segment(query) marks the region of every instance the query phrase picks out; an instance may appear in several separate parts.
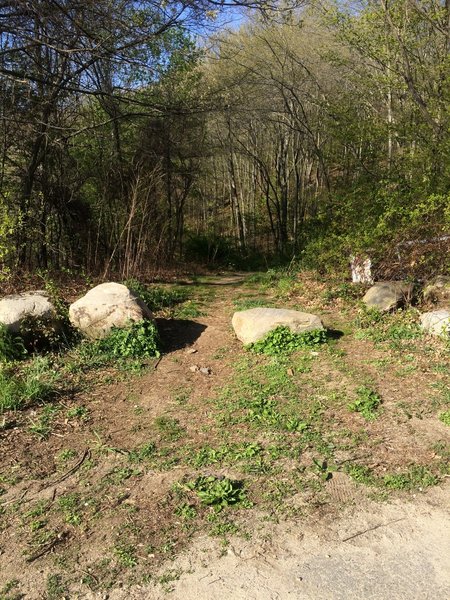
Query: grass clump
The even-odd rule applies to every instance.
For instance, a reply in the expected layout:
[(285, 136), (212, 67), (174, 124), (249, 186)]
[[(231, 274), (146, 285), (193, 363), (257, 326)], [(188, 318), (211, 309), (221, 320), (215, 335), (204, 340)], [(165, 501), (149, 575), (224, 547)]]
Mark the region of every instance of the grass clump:
[(370, 468), (364, 465), (356, 464), (351, 464), (346, 466), (345, 470), (348, 475), (355, 481), (362, 484), (369, 485), (373, 485), (376, 483), (376, 479), (373, 474)]
[(180, 319), (186, 319), (195, 318), (200, 316), (204, 316), (205, 313), (202, 310), (198, 302), (194, 300), (188, 300), (182, 304), (174, 310), (174, 317)]
[(36, 435), (42, 440), (47, 439), (51, 431), (54, 418), (59, 410), (57, 406), (48, 405), (44, 407), (44, 408), (38, 419), (32, 422), (29, 428), (30, 432)]
[(355, 302), (360, 298), (362, 291), (364, 287), (360, 284), (351, 283), (343, 282), (326, 290), (322, 295), (323, 301), (328, 304), (333, 302), (337, 300), (341, 300), (345, 302)]
[(264, 298), (245, 297), (241, 297), (237, 298), (233, 301), (234, 306), (236, 310), (241, 311), (259, 307), (268, 307), (273, 305), (269, 300)]
[(440, 414), (439, 418), (445, 425), (450, 426), (450, 410), (449, 410)]
[(175, 441), (181, 438), (184, 434), (185, 430), (180, 424), (178, 420), (166, 415), (161, 416), (156, 418), (155, 423), (156, 428), (158, 429), (160, 433), (162, 438), (168, 441)]
[(357, 391), (357, 396), (356, 400), (348, 405), (349, 410), (353, 412), (358, 412), (368, 421), (375, 420), (377, 416), (377, 411), (382, 401), (380, 396), (375, 392), (365, 386), (361, 386)]
[(50, 364), (47, 358), (37, 357), (27, 367), (21, 374), (14, 373), (8, 370), (0, 370), (0, 414), (8, 410), (17, 410), (29, 405), (48, 400), (55, 393), (55, 384), (58, 378), (56, 372), (51, 369)]
[(255, 273), (247, 278), (245, 282), (246, 286), (253, 286), (258, 285), (262, 290), (270, 288), (278, 297), (287, 296), (298, 287), (297, 270), (295, 265), (292, 264), (287, 267), (279, 268), (272, 268), (264, 272)]
[(259, 354), (265, 354), (273, 356), (285, 354), (290, 354), (298, 350), (306, 348), (311, 348), (326, 342), (327, 338), (326, 331), (318, 329), (298, 334), (292, 333), (289, 328), (280, 326), (268, 333), (263, 339), (248, 345), (247, 349)]
[(153, 458), (157, 451), (156, 445), (152, 441), (138, 448), (131, 450), (128, 455), (129, 461), (135, 463), (140, 463)]
[(22, 338), (18, 335), (12, 333), (4, 324), (0, 324), (0, 362), (11, 362), (25, 358), (27, 352)]
[(402, 342), (413, 340), (420, 338), (423, 334), (417, 322), (417, 314), (415, 310), (400, 310), (391, 314), (384, 314), (375, 309), (370, 309), (364, 308), (353, 324), (358, 328), (354, 336), (358, 339), (368, 340), (378, 343), (387, 342), (394, 349), (402, 349)]
[(403, 490), (422, 489), (436, 485), (439, 481), (438, 477), (430, 471), (430, 469), (425, 466), (419, 465), (413, 465), (409, 470), (403, 473), (395, 474), (388, 474), (383, 477), (383, 483), (386, 488), (397, 490)]
[(136, 554), (136, 550), (134, 546), (130, 544), (119, 544), (114, 548), (114, 552), (121, 566), (128, 568), (133, 568), (137, 565), (138, 561)]

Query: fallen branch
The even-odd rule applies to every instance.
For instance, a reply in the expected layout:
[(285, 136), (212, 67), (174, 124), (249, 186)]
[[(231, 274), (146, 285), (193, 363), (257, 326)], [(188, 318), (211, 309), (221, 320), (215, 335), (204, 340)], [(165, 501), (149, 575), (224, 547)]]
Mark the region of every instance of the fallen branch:
[[(43, 491), (47, 489), (60, 483), (75, 473), (80, 467), (87, 458), (90, 457), (91, 453), (88, 447), (84, 452), (80, 460), (70, 469), (64, 474), (56, 480), (47, 484), (38, 491), (38, 493), (28, 498), (27, 498), (26, 502), (29, 502), (35, 498)], [(22, 501), (29, 490), (31, 486), (29, 486), (22, 494), (20, 497), (11, 499), (7, 501), (1, 503), (1, 506), (5, 506), (13, 503)], [(53, 501), (55, 496), (55, 489), (53, 495)]]
[(406, 519), (406, 517), (403, 517), (389, 522), (376, 525), (363, 531), (359, 532), (341, 540), (342, 542), (346, 542), (364, 534), (372, 531), (382, 527), (388, 526), (390, 525)]
[(26, 562), (29, 563), (33, 562), (48, 553), (58, 544), (63, 542), (68, 536), (68, 532), (63, 532), (56, 537), (52, 540), (38, 552), (31, 556), (26, 559)]
[(56, 480), (50, 483), (40, 490), (53, 486), (63, 481), (69, 477), (76, 472), (87, 458), (90, 457), (91, 453), (88, 447), (84, 452), (84, 453), (80, 460), (70, 469), (66, 473)]

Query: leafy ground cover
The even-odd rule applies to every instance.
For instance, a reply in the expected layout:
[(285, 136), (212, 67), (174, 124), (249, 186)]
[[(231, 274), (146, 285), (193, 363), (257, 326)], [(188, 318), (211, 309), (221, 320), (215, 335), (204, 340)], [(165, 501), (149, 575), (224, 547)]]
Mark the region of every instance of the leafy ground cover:
[[(346, 502), (379, 501), (416, 494), (441, 484), (449, 474), (450, 439), (448, 346), (442, 341), (421, 336), (414, 308), (388, 315), (369, 314), (360, 307), (357, 293), (338, 283), (276, 271), (243, 279), (203, 278), (189, 286), (162, 286), (152, 295), (161, 339), (158, 351), (147, 352), (145, 331), (138, 335), (137, 347), (121, 332), (114, 350), (79, 341), (67, 349), (6, 363), (2, 368), (0, 434), (2, 457), (0, 472), (1, 547), (0, 560), (0, 598), (37, 597), (55, 598), (80, 597), (89, 592), (100, 593), (122, 586), (150, 583), (167, 591), (180, 574), (169, 562), (201, 532), (220, 539), (224, 549), (234, 535), (250, 539), (266, 522), (304, 522), (327, 511), (339, 511)], [(340, 334), (308, 340), (288, 339), (278, 332), (264, 345), (277, 351), (255, 352), (245, 348), (234, 338), (230, 325), (233, 310), (254, 305), (290, 306), (320, 314), (328, 327)], [(346, 483), (346, 500), (333, 494), (335, 480)]]

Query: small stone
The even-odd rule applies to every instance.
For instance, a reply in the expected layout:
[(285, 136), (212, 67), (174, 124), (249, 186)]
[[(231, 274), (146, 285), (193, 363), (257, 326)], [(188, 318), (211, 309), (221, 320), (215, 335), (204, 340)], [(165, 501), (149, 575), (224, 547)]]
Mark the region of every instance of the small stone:
[(289, 376), (293, 376), (294, 374), (294, 372), (292, 368), (288, 368), (287, 371), (287, 373)]
[(201, 369), (200, 367), (200, 372), (205, 375), (210, 375), (212, 373), (211, 368), (207, 367), (202, 367)]
[(186, 350), (186, 354), (194, 354), (198, 352), (198, 350), (194, 348), (190, 348)]
[(189, 367), (189, 369), (191, 372), (195, 372), (199, 371), (199, 369), (198, 365), (193, 365)]

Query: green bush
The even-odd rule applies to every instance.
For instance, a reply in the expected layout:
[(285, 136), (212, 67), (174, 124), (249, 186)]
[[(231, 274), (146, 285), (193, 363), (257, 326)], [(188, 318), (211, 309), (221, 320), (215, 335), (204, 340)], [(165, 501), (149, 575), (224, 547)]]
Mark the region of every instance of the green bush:
[(160, 341), (158, 331), (155, 324), (151, 321), (147, 320), (132, 323), (128, 328), (113, 328), (108, 336), (98, 342), (98, 347), (100, 351), (110, 357), (131, 358), (151, 358), (160, 356)]
[(325, 330), (318, 329), (305, 332), (301, 334), (295, 334), (291, 332), (289, 328), (280, 326), (267, 334), (263, 339), (248, 345), (247, 349), (259, 354), (265, 354), (273, 356), (284, 354), (289, 354), (297, 350), (305, 348), (311, 348), (326, 342), (327, 340), (327, 334)]

